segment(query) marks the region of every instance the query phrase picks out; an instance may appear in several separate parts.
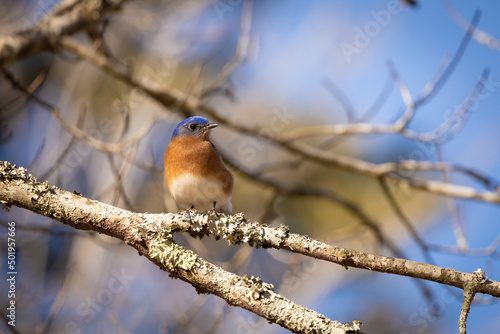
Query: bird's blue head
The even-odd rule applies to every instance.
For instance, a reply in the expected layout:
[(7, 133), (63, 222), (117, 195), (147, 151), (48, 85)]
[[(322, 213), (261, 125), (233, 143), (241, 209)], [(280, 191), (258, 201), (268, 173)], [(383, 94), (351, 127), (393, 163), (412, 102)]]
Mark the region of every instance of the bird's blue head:
[(173, 132), (172, 139), (178, 137), (198, 137), (205, 140), (208, 140), (210, 129), (211, 129), (219, 125), (209, 122), (205, 117), (193, 116), (195, 117), (190, 117), (179, 123)]

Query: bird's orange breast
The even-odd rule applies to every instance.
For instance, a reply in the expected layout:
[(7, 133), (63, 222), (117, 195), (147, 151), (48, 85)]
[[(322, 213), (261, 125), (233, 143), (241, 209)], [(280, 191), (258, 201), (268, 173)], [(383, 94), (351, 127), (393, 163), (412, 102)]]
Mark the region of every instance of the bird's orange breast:
[(210, 142), (196, 137), (176, 137), (172, 139), (165, 152), (164, 160), (165, 164), (165, 174), (167, 185), (170, 190), (172, 182), (184, 175), (189, 174), (198, 177), (216, 180), (222, 184), (225, 193), (230, 194), (233, 189), (233, 175), (223, 163), (219, 155)]

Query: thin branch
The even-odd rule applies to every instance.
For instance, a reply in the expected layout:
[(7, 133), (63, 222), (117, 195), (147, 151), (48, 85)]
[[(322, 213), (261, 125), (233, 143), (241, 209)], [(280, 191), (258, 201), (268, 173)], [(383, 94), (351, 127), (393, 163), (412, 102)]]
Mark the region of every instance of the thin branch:
[(191, 324), (191, 320), (201, 311), (202, 307), (206, 305), (209, 296), (205, 295), (200, 295), (187, 307), (182, 307), (184, 308), (179, 307), (171, 308), (172, 312), (173, 312), (176, 319), (176, 327), (169, 330), (169, 334), (185, 333), (189, 331), (186, 331), (187, 327)]
[(452, 1), (445, 1), (445, 7), (449, 14), (458, 26), (468, 33), (470, 35), (479, 43), (488, 47), (492, 49), (500, 50), (500, 39), (494, 37), (488, 33), (476, 27), (477, 26), (470, 23), (465, 19), (453, 5)]
[(392, 62), (388, 62), (387, 64), (392, 77), (396, 83), (399, 89), (401, 96), (406, 107), (406, 110), (396, 122), (394, 122), (394, 127), (397, 132), (402, 132), (408, 125), (413, 118), (414, 117), (416, 108), (408, 88), (400, 76)]
[(259, 220), (264, 223), (266, 223), (274, 218), (276, 214), (274, 208), (275, 203), (278, 198), (279, 193), (276, 189), (272, 189), (270, 194), (266, 200), (264, 205), (263, 206), (264, 209), (262, 214), (260, 216)]
[(382, 107), (386, 102), (394, 86), (394, 82), (390, 74), (387, 78), (385, 83), (377, 97), (368, 109), (362, 113), (357, 122), (366, 122), (371, 119), (380, 111)]
[[(125, 164), (124, 164), (122, 172), (118, 167), (114, 158), (113, 154), (109, 153), (108, 152), (107, 157), (108, 161), (111, 168), (111, 171), (115, 178), (114, 192), (113, 199), (113, 204), (118, 203), (119, 196), (121, 196), (125, 204), (128, 209), (133, 210), (134, 208), (127, 195), (124, 188), (123, 183), (123, 179), (125, 175), (128, 171), (130, 164), (127, 160)], [(132, 155), (135, 150), (131, 150), (130, 154)]]
[(378, 179), (382, 189), (391, 206), (398, 217), (410, 234), (419, 245), (421, 248), (429, 263), (433, 263), (432, 259), (428, 258), (428, 251), (429, 249), (427, 245), (421, 237), (412, 223), (408, 217), (404, 213), (393, 195), (386, 178), (382, 177)]
[(479, 10), (475, 10), (471, 23), (468, 28), (458, 48), (453, 57), (446, 67), (442, 70), (437, 70), (440, 75), (435, 77), (435, 81), (427, 84), (424, 89), (421, 95), (415, 102), (415, 106), (418, 107), (425, 103), (429, 102), (439, 91), (444, 85), (460, 62), (467, 48), (471, 38), (469, 32), (474, 30), (478, 23), (481, 15)]
[(481, 249), (468, 248), (466, 254), (460, 247), (452, 246), (446, 246), (429, 244), (429, 249), (437, 252), (444, 253), (459, 255), (472, 256), (482, 257), (487, 256), (492, 256), (499, 255), (498, 250), (500, 247), (500, 234), (488, 247)]
[[(389, 76), (383, 88), (371, 106), (356, 120), (354, 119), (355, 115), (354, 109), (351, 102), (342, 90), (332, 81), (328, 78), (325, 78), (325, 85), (336, 98), (344, 107), (348, 120), (351, 124), (356, 123), (365, 122), (373, 118), (386, 101), (393, 87), (393, 81), (391, 76)], [(261, 167), (261, 172), (268, 171), (276, 170), (284, 168), (297, 168), (308, 159), (303, 156), (288, 162), (275, 164), (271, 166), (265, 167)], [(339, 137), (332, 137), (319, 144), (318, 147), (326, 150), (330, 150), (334, 147), (350, 139), (348, 136), (341, 136)]]
[(463, 174), (482, 184), (486, 188), (491, 190), (496, 191), (500, 188), (500, 183), (496, 180), (489, 176), (479, 171), (466, 167), (449, 163), (425, 161), (407, 160), (402, 160), (394, 167), (393, 171), (397, 172), (404, 171), (428, 171), (451, 172), (455, 172)]
[(120, 152), (127, 147), (136, 143), (146, 135), (151, 129), (157, 120), (166, 116), (162, 115), (154, 115), (147, 119), (137, 131), (128, 139), (115, 143), (104, 142), (89, 135), (86, 132), (66, 121), (57, 108), (40, 98), (32, 94), (16, 80), (12, 74), (5, 69), (1, 69), (4, 75), (12, 85), (15, 88), (24, 93), (29, 100), (32, 100), (44, 108), (50, 111), (68, 133), (80, 140), (84, 141), (96, 149), (110, 153), (115, 153)]
[[(49, 168), (49, 169), (40, 175), (40, 179), (48, 179), (53, 173), (55, 171), (59, 168), (61, 164), (75, 145), (77, 140), (78, 140), (75, 136), (71, 136), (71, 139), (67, 145), (55, 160), (53, 164)], [(86, 108), (82, 108), (82, 110), (78, 116), (76, 127), (80, 129), (83, 127), (83, 123), (85, 118)]]
[[(393, 195), (386, 178), (380, 177), (378, 180), (385, 195), (390, 205), (400, 220), (410, 233), (414, 239), (419, 245), (426, 261), (431, 264), (436, 264), (432, 257), (430, 253), (427, 245), (420, 236), (410, 220), (405, 214)], [(429, 301), (432, 296), (429, 288), (421, 283), (421, 281), (417, 281), (417, 285), (423, 292), (423, 296), (427, 298)]]
[[(355, 134), (385, 134), (400, 133), (403, 137), (420, 142), (443, 141), (442, 137), (453, 127), (456, 126), (455, 133), (465, 125), (465, 121), (461, 122), (457, 128), (457, 119), (462, 119), (468, 114), (484, 87), (484, 83), (487, 79), (489, 75), (489, 70), (485, 69), (481, 75), (473, 90), (470, 94), (463, 102), (459, 108), (437, 128), (431, 131), (423, 133), (419, 133), (405, 128), (414, 115), (414, 111), (413, 102), (406, 101), (407, 109), (400, 119), (391, 124), (356, 123), (313, 126), (300, 128), (289, 131), (281, 136), (283, 140), (289, 141), (293, 141), (307, 137), (318, 136), (346, 135)], [(402, 96), (406, 100), (410, 99), (407, 90), (399, 77), (394, 72), (395, 80), (400, 82), (400, 88)]]
[(43, 334), (47, 334), (48, 333), (55, 318), (63, 305), (66, 298), (68, 287), (68, 280), (69, 282), (68, 276), (69, 272), (66, 273), (64, 280), (50, 308), (49, 314), (42, 328), (39, 332)]
[(354, 108), (351, 103), (349, 99), (341, 89), (329, 78), (326, 78), (322, 81), (324, 86), (328, 91), (339, 103), (342, 107), (347, 117), (347, 123), (353, 123), (355, 119), (355, 113)]
[(240, 32), (235, 55), (227, 64), (226, 63), (212, 84), (203, 91), (201, 95), (202, 97), (206, 97), (212, 94), (222, 82), (226, 80), (229, 76), (248, 56), (251, 45), (251, 30), (252, 22), (253, 0), (245, 0), (243, 5)]
[(470, 307), (475, 295), (477, 292), (477, 287), (485, 283), (488, 279), (484, 276), (484, 272), (480, 269), (476, 270), (478, 271), (473, 272), (474, 278), (472, 281), (467, 283), (464, 288), (464, 299), (459, 320), (458, 322), (459, 328), (459, 334), (466, 334), (466, 326), (468, 315), (470, 311)]
[(443, 143), (450, 140), (452, 138), (462, 129), (465, 124), (466, 116), (472, 111), (472, 107), (481, 93), (484, 87), (484, 83), (487, 79), (489, 75), (489, 69), (484, 69), (480, 77), (473, 90), (451, 116), (446, 119), (439, 127), (431, 131), (424, 133), (417, 133), (411, 130), (406, 130), (403, 134), (406, 138), (422, 142), (436, 142)]
[(114, 327), (114, 333), (121, 334), (130, 334), (130, 333), (124, 326), (120, 318), (114, 309), (108, 306), (107, 311), (108, 318), (113, 325)]
[[(469, 248), (465, 232), (463, 217), (460, 213), (460, 204), (453, 198), (448, 197), (446, 200), (450, 219), (458, 246), (465, 252)], [(435, 144), (437, 158), (439, 162), (443, 162), (444, 160), (442, 148), (440, 144)], [(447, 183), (450, 183), (450, 179), (449, 175), (447, 171), (442, 171), (441, 174), (442, 180)]]

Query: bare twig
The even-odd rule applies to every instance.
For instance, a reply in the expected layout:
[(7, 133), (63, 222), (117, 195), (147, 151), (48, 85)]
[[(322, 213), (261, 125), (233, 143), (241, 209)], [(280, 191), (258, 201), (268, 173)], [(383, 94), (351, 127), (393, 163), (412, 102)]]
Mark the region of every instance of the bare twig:
[(489, 75), (489, 69), (484, 69), (472, 92), (454, 112), (451, 116), (446, 119), (437, 129), (424, 133), (417, 133), (411, 130), (407, 130), (403, 134), (405, 137), (416, 141), (425, 142), (437, 142), (441, 144), (449, 140), (457, 134), (462, 129), (466, 122), (466, 116), (472, 111), (471, 109), (484, 87), (484, 84)]
[[(110, 167), (113, 174), (115, 178), (114, 192), (113, 201), (114, 204), (118, 203), (119, 196), (121, 196), (127, 208), (131, 210), (134, 208), (127, 195), (123, 186), (123, 178), (129, 168), (130, 164), (127, 160), (121, 171), (115, 162), (114, 156), (110, 153), (108, 153), (107, 156)], [(130, 154), (133, 155), (135, 150), (131, 150)]]
[(415, 114), (415, 105), (412, 97), (410, 93), (408, 88), (400, 76), (392, 62), (388, 62), (388, 66), (391, 74), (398, 87), (403, 101), (406, 107), (406, 110), (396, 122), (394, 122), (394, 127), (397, 132), (402, 132), (408, 125), (413, 118)]
[(235, 55), (222, 69), (212, 84), (203, 91), (201, 95), (204, 97), (211, 95), (223, 81), (227, 79), (232, 72), (247, 58), (251, 44), (251, 28), (252, 22), (253, 0), (245, 0), (243, 5), (241, 21), (240, 34), (237, 45)]
[(461, 28), (474, 38), (477, 42), (486, 46), (493, 49), (500, 50), (500, 39), (494, 37), (490, 34), (476, 27), (476, 25), (469, 23), (467, 19), (465, 19), (453, 5), (452, 1), (445, 1), (445, 7), (452, 18), (460, 28)]
[(477, 287), (484, 283), (488, 280), (484, 275), (484, 273), (480, 268), (473, 273), (473, 279), (464, 286), (464, 301), (462, 306), (461, 311), (460, 317), (458, 322), (459, 328), (459, 334), (466, 334), (466, 326), (468, 314), (470, 311), (470, 307), (475, 295), (477, 292)]
[(44, 334), (48, 333), (53, 322), (60, 310), (65, 301), (68, 287), (68, 271), (65, 276), (64, 280), (57, 294), (55, 299), (50, 308), (49, 314), (45, 322), (43, 327), (40, 331), (40, 333)]
[[(453, 198), (446, 198), (448, 210), (450, 217), (451, 222), (457, 243), (459, 248), (460, 248), (465, 252), (468, 248), (468, 244), (467, 239), (465, 235), (465, 231), (463, 217), (460, 213), (461, 213), (460, 204)], [(435, 144), (438, 161), (443, 162), (444, 160), (443, 153), (440, 144)], [(444, 182), (450, 183), (450, 178), (447, 171), (443, 170), (445, 171), (441, 171), (441, 175)]]
[[(379, 183), (391, 206), (398, 217), (407, 229), (410, 234), (415, 240), (419, 245), (423, 251), (425, 256), (427, 256), (428, 247), (417, 231), (408, 217), (404, 213), (393, 195), (388, 183), (385, 177), (379, 178)], [(431, 263), (434, 262), (429, 258), (426, 259)]]
[(40, 98), (30, 93), (15, 79), (11, 73), (4, 69), (2, 71), (4, 75), (14, 87), (24, 93), (28, 99), (32, 100), (44, 108), (50, 111), (65, 129), (69, 133), (73, 136), (81, 140), (86, 142), (94, 148), (110, 153), (118, 153), (127, 147), (136, 143), (147, 134), (158, 119), (165, 117), (164, 115), (153, 115), (129, 138), (120, 142), (112, 143), (105, 142), (88, 135), (86, 132), (66, 121), (57, 108)]
[(436, 129), (432, 131), (423, 133), (418, 133), (412, 130), (405, 128), (414, 115), (414, 107), (408, 92), (401, 80), (396, 73), (393, 74), (400, 86), (401, 93), (407, 105), (407, 109), (403, 115), (395, 122), (391, 124), (382, 124), (360, 123), (325, 125), (300, 128), (292, 130), (282, 135), (282, 139), (288, 141), (294, 141), (305, 137), (318, 136), (346, 135), (353, 134), (384, 134), (399, 133), (406, 138), (421, 142), (439, 141), (443, 142), (442, 137), (453, 127), (459, 125), (455, 131), (455, 133), (465, 125), (465, 119), (457, 125), (457, 120), (461, 119), (468, 113), (484, 87), (484, 83), (489, 75), (489, 71), (485, 69), (470, 95), (464, 101), (460, 107)]
[(389, 97), (394, 85), (394, 81), (390, 75), (386, 78), (386, 81), (377, 97), (368, 109), (362, 113), (357, 122), (366, 122), (372, 119), (381, 109)]
[(467, 48), (471, 38), (470, 35), (470, 31), (473, 31), (478, 23), (480, 18), (480, 11), (476, 10), (474, 14), (473, 18), (458, 48), (453, 57), (445, 68), (439, 69), (437, 73), (440, 73), (440, 75), (435, 76), (433, 81), (429, 82), (425, 87), (422, 93), (415, 102), (415, 106), (418, 107), (425, 103), (429, 102), (439, 91), (443, 86), (455, 69), (459, 63)]
[[(40, 179), (48, 179), (52, 175), (54, 171), (56, 171), (72, 149), (77, 141), (77, 139), (75, 136), (71, 136), (71, 139), (65, 148), (61, 152), (54, 162), (49, 168), (49, 169), (40, 175)], [(85, 117), (86, 108), (82, 108), (82, 110), (78, 117), (76, 127), (80, 129), (82, 128)]]
[(329, 78), (325, 78), (323, 81), (324, 86), (333, 97), (339, 102), (343, 109), (346, 115), (348, 123), (353, 123), (355, 119), (355, 111), (350, 101), (343, 91)]

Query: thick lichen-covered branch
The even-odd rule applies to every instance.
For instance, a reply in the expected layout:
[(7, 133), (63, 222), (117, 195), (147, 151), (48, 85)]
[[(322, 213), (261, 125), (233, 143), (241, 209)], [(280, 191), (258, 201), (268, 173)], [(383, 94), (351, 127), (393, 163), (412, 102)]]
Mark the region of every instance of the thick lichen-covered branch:
[[(285, 249), (297, 253), (338, 264), (346, 267), (353, 267), (386, 273), (419, 278), (464, 289), (468, 283), (478, 281), (475, 274), (461, 272), (456, 270), (404, 259), (371, 254), (333, 246), (309, 237), (290, 232), (286, 226), (275, 228), (247, 220), (242, 213), (231, 216), (211, 217), (204, 215), (196, 215), (186, 212), (181, 212), (178, 217), (165, 225), (161, 222), (155, 223), (153, 229), (168, 230), (174, 232), (185, 232), (199, 236), (207, 234), (226, 239), (229, 244), (247, 243), (252, 246), (268, 248)], [(476, 287), (478, 292), (500, 297), (500, 282), (487, 279)]]
[(243, 223), (245, 219), (222, 216), (221, 220), (217, 222), (207, 216), (196, 213), (188, 214), (143, 214), (135, 213), (83, 197), (79, 195), (39, 182), (23, 168), (16, 167), (7, 162), (0, 162), (0, 201), (6, 210), (11, 206), (21, 207), (54, 219), (78, 229), (96, 231), (122, 240), (134, 247), (143, 255), (173, 276), (189, 283), (199, 291), (216, 295), (227, 301), (230, 305), (239, 306), (280, 325), (295, 333), (360, 333), (359, 323), (345, 324), (329, 319), (313, 310), (308, 309), (274, 292), (273, 286), (264, 282), (258, 277), (242, 277), (227, 271), (220, 267), (204, 260), (194, 253), (175, 243), (171, 234), (181, 230), (181, 225), (187, 231), (192, 222), (192, 234), (208, 233), (207, 224), (219, 225), (220, 236), (232, 241), (233, 243), (244, 242), (250, 243), (254, 240), (263, 240), (268, 243), (277, 243), (287, 232), (278, 230), (276, 236), (263, 235), (255, 228), (247, 236), (243, 230), (235, 225), (233, 233), (227, 234), (232, 219)]
[[(192, 260), (179, 259), (175, 256), (165, 256), (165, 249), (177, 250), (171, 243), (171, 233), (185, 232), (198, 237), (209, 235), (226, 240), (230, 244), (246, 243), (251, 246), (287, 250), (347, 267), (353, 267), (386, 273), (418, 278), (464, 289), (469, 282), (478, 282), (475, 274), (461, 272), (456, 270), (399, 258), (371, 254), (333, 246), (309, 237), (290, 232), (286, 226), (276, 228), (250, 221), (241, 213), (232, 216), (203, 214), (185, 211), (179, 213), (153, 214), (135, 213), (92, 200), (49, 186), (45, 183), (39, 183), (31, 176), (26, 176), (26, 169), (13, 167), (5, 161), (0, 167), (0, 180), (8, 180), (13, 177), (17, 178), (8, 183), (2, 181), (0, 192), (0, 199), (4, 205), (17, 205), (63, 222), (80, 229), (90, 229), (119, 238), (137, 248), (142, 248), (152, 243), (156, 243), (153, 248), (156, 260), (166, 266), (165, 261), (171, 261), (176, 268), (183, 261), (188, 263)], [(477, 292), (500, 297), (500, 282), (487, 279), (475, 286)], [(18, 180), (21, 174), (29, 184), (33, 184), (32, 188), (19, 190), (23, 183)], [(43, 193), (50, 194), (50, 198), (38, 194)], [(161, 240), (163, 244), (158, 246), (157, 240)], [(157, 235), (164, 235), (161, 239)]]

